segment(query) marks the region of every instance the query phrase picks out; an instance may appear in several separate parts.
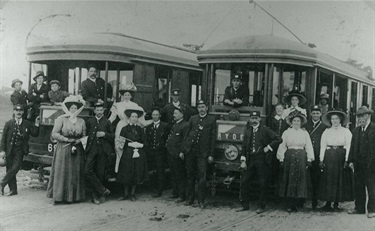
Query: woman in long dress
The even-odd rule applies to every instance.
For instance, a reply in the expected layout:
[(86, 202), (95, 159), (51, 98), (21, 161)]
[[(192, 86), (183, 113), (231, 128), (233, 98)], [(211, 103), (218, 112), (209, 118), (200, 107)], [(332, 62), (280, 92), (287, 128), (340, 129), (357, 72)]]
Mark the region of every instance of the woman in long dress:
[[(115, 172), (118, 172), (119, 163), (123, 152), (122, 148), (125, 142), (124, 138), (119, 135), (123, 127), (125, 127), (128, 123), (128, 117), (125, 113), (125, 110), (130, 109), (138, 109), (141, 107), (136, 103), (131, 101), (134, 94), (137, 90), (134, 84), (126, 85), (120, 86), (119, 92), (122, 97), (123, 101), (114, 103), (111, 109), (111, 115), (109, 119), (112, 124), (118, 116), (119, 120), (116, 126), (115, 133), (115, 147), (116, 157)], [(152, 120), (146, 121), (144, 117), (144, 111), (142, 107), (143, 114), (138, 120), (137, 124), (144, 127), (152, 123)]]
[(85, 103), (81, 96), (69, 96), (63, 101), (62, 108), (66, 114), (61, 116), (56, 119), (51, 135), (52, 139), (57, 141), (56, 149), (53, 158), (51, 175), (47, 190), (47, 197), (53, 198), (54, 204), (65, 202), (79, 202), (85, 198), (84, 181), (85, 183), (84, 168), (84, 151), (80, 140), (86, 133), (85, 121), (77, 116), (83, 109)]
[(300, 199), (308, 198), (309, 177), (307, 168), (309, 167), (314, 159), (314, 155), (312, 143), (309, 135), (306, 130), (301, 129), (301, 126), (306, 123), (307, 119), (301, 112), (297, 111), (291, 113), (286, 119), (287, 123), (292, 126), (283, 133), (282, 137), (283, 141), (279, 146), (277, 153), (277, 159), (280, 161), (280, 165), (282, 169), (282, 175), (279, 192), (279, 196), (286, 198), (288, 212), (297, 211), (297, 205)]
[(140, 106), (138, 109), (127, 109), (125, 112), (129, 119), (129, 123), (127, 126), (123, 127), (119, 135), (124, 138), (125, 142), (123, 148), (122, 147), (123, 153), (120, 162), (116, 179), (117, 182), (124, 185), (124, 194), (117, 200), (124, 200), (129, 198), (129, 190), (131, 187), (131, 200), (134, 201), (136, 200), (135, 194), (136, 186), (148, 180), (148, 175), (147, 162), (145, 152), (143, 148), (145, 140), (145, 136), (144, 129), (138, 125), (138, 118), (143, 115), (143, 110)]
[[(339, 202), (350, 201), (354, 200), (353, 195), (352, 172), (347, 163), (351, 143), (352, 135), (349, 129), (345, 128), (348, 118), (344, 112), (340, 110), (333, 110), (324, 114), (322, 118), (323, 122), (331, 128), (326, 129), (322, 135), (321, 141), (320, 160), (320, 167), (323, 169), (320, 186), (320, 200), (326, 201), (326, 205), (322, 209), (326, 211), (338, 211)], [(334, 208), (331, 207), (331, 202), (334, 202)]]
[(290, 105), (290, 107), (285, 109), (281, 117), (284, 119), (292, 112), (294, 111), (298, 111), (302, 113), (306, 118), (307, 116), (306, 109), (300, 107), (300, 106), (305, 104), (307, 101), (306, 97), (303, 95), (297, 90), (291, 90), (288, 95), (284, 98), (284, 102), (289, 105)]

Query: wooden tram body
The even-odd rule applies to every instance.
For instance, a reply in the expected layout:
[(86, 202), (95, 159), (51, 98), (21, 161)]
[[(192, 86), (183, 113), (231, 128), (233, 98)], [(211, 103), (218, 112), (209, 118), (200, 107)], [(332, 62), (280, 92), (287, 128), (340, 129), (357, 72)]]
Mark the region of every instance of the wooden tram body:
[[(253, 110), (260, 110), (262, 117), (262, 122), (267, 125), (273, 115), (274, 105), (281, 102), (291, 89), (299, 89), (307, 98), (307, 104), (302, 106), (308, 110), (311, 106), (318, 103), (320, 94), (325, 93), (329, 94), (329, 106), (346, 110), (351, 118), (350, 128), (355, 128), (355, 110), (364, 103), (375, 109), (375, 81), (368, 78), (368, 74), (336, 59), (299, 43), (269, 35), (260, 36), (248, 36), (231, 39), (218, 44), (209, 49), (200, 51), (197, 58), (204, 71), (202, 83), (202, 98), (208, 102), (210, 114), (217, 117), (217, 140), (213, 167), (208, 175), (212, 194), (215, 194), (217, 185), (225, 186), (229, 189), (235, 189), (239, 186), (241, 174), (239, 169), (241, 148), (249, 114)], [(239, 112), (240, 117), (232, 120), (229, 111), (234, 108), (223, 105), (224, 88), (231, 83), (231, 77), (235, 74), (240, 74), (244, 85), (249, 88), (250, 95), (249, 104), (235, 109)]]
[[(60, 81), (62, 85), (61, 89), (73, 94), (80, 94), (81, 83), (87, 76), (87, 63), (94, 63), (99, 67), (98, 75), (113, 87), (113, 101), (120, 101), (119, 84), (128, 84), (132, 82), (136, 85), (137, 91), (133, 99), (137, 103), (143, 107), (147, 113), (156, 102), (160, 107), (169, 102), (171, 89), (176, 88), (181, 88), (181, 100), (194, 107), (198, 98), (202, 73), (202, 69), (199, 66), (194, 52), (187, 50), (127, 36), (122, 34), (102, 33), (95, 33), (83, 38), (75, 39), (67, 38), (63, 39), (59, 38), (48, 40), (48, 45), (37, 42), (27, 46), (27, 57), (30, 64), (30, 82), (36, 71), (43, 70), (48, 77), (48, 82), (55, 79)], [(40, 136), (30, 139), (30, 152), (24, 160), (43, 167), (51, 165), (55, 144), (50, 138), (55, 119), (63, 113), (60, 106), (42, 105), (40, 109), (41, 121)], [(92, 108), (85, 108), (80, 115), (85, 118), (92, 116)], [(105, 93), (105, 98), (109, 97), (109, 90), (106, 86)], [(108, 108), (112, 102), (106, 101)]]

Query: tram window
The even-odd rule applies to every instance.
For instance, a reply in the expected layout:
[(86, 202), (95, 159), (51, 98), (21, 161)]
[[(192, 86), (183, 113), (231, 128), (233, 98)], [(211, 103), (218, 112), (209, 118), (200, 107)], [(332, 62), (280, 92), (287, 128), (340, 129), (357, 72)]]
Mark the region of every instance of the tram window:
[(45, 64), (36, 63), (32, 63), (31, 70), (31, 76), (29, 77), (33, 78), (36, 74), (39, 71), (43, 71), (46, 76), (48, 76), (47, 69), (47, 65)]
[(346, 111), (347, 109), (347, 98), (348, 80), (345, 78), (338, 75), (336, 75), (335, 80), (335, 86), (333, 90), (333, 107), (336, 108), (341, 108), (341, 109)]
[(357, 109), (357, 101), (358, 87), (358, 83), (353, 81), (352, 83), (351, 81), (351, 86), (350, 111), (350, 119), (351, 123), (350, 125), (350, 129), (354, 129), (356, 125), (356, 118), (355, 114)]
[(157, 87), (158, 101), (161, 101), (157, 103), (161, 105), (158, 105), (161, 107), (168, 103), (169, 94), (170, 90), (170, 85), (168, 81), (168, 78), (158, 78), (157, 85)]
[(364, 105), (368, 104), (368, 86), (364, 85), (363, 84), (362, 97), (362, 105)]
[(297, 90), (301, 92), (301, 93), (305, 93), (305, 87), (306, 75), (306, 71), (283, 71), (282, 75), (283, 77), (283, 86), (282, 93), (283, 93), (285, 97), (288, 93), (289, 92), (293, 90)]
[(250, 71), (248, 72), (249, 76), (249, 81), (248, 85), (249, 89), (249, 100), (252, 106), (261, 106), (263, 105), (264, 93), (264, 72), (252, 71)]
[(319, 103), (320, 97), (321, 95), (326, 94), (330, 97), (329, 98), (328, 103), (329, 107), (332, 107), (332, 99), (334, 90), (333, 89), (333, 74), (330, 74), (322, 71), (318, 71), (316, 94), (316, 102)]
[[(375, 110), (375, 87), (373, 88), (372, 89), (372, 105), (371, 103), (372, 107), (372, 110)], [(372, 115), (372, 122), (375, 122), (375, 115)]]
[(231, 71), (229, 70), (218, 69), (216, 70), (215, 71), (215, 87), (214, 100), (214, 104), (223, 104), (224, 96), (226, 87), (228, 86), (228, 82), (230, 84)]
[(273, 76), (272, 93), (272, 104), (274, 105), (280, 102), (281, 102), (282, 97), (281, 99), (280, 95), (284, 95), (280, 93), (280, 83), (281, 69), (277, 67), (274, 68)]

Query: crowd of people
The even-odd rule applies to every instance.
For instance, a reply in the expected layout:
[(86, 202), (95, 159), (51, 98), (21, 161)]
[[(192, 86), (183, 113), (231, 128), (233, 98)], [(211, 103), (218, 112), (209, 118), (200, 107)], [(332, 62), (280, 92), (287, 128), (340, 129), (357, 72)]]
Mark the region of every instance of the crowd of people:
[[(136, 201), (136, 187), (149, 179), (147, 159), (151, 159), (155, 165), (157, 178), (154, 197), (160, 197), (163, 193), (165, 177), (165, 163), (169, 164), (172, 190), (170, 197), (189, 205), (194, 205), (197, 198), (199, 208), (205, 208), (207, 167), (213, 160), (217, 130), (215, 117), (208, 114), (208, 104), (202, 100), (197, 100), (196, 107), (198, 114), (194, 114), (189, 106), (179, 101), (180, 89), (173, 89), (171, 93), (172, 102), (163, 107), (153, 107), (151, 111), (151, 119), (147, 121), (143, 108), (132, 100), (137, 90), (134, 84), (122, 86), (119, 90), (122, 100), (111, 105), (109, 116), (105, 116), (104, 92), (105, 82), (97, 76), (97, 68), (91, 65), (88, 69), (88, 78), (82, 84), (82, 95), (71, 95), (59, 90), (61, 84), (55, 80), (50, 82), (51, 90), (43, 83), (46, 79), (42, 72), (38, 72), (34, 79), (36, 83), (31, 86), (29, 94), (22, 90), (22, 81), (16, 79), (11, 83), (15, 90), (11, 97), (14, 108), (14, 118), (5, 124), (0, 150), (5, 155), (7, 173), (1, 181), (1, 192), (4, 196), (4, 186), (9, 185), (9, 196), (17, 194), (16, 175), (21, 166), (23, 155), (27, 155), (29, 135), (37, 136), (39, 130), (38, 105), (48, 100), (61, 106), (65, 114), (56, 119), (51, 136), (57, 143), (52, 165), (52, 169), (46, 195), (53, 200), (54, 204), (83, 201), (90, 192), (92, 203), (102, 204), (111, 192), (104, 185), (108, 156), (112, 153), (116, 153), (116, 161), (114, 169), (116, 180), (123, 188), (118, 201), (129, 200)], [(250, 111), (249, 126), (244, 133), (240, 161), (243, 174), (240, 187), (242, 208), (237, 211), (249, 211), (250, 191), (250, 182), (256, 176), (259, 183), (259, 201), (255, 212), (260, 213), (265, 212), (267, 200), (267, 187), (271, 184), (277, 185), (277, 195), (285, 199), (287, 212), (295, 212), (307, 199), (312, 198), (312, 208), (317, 209), (319, 200), (327, 203), (319, 209), (326, 211), (338, 211), (340, 202), (355, 200), (355, 208), (347, 213), (354, 214), (365, 214), (369, 217), (375, 217), (375, 124), (370, 121), (373, 111), (365, 106), (360, 107), (356, 114), (359, 126), (352, 132), (347, 128), (348, 116), (344, 111), (315, 104), (310, 110), (308, 118), (306, 109), (301, 107), (307, 100), (299, 91), (291, 91), (285, 99), (289, 107), (285, 108), (284, 104), (275, 104), (275, 116), (271, 117), (270, 128), (264, 125), (259, 111)], [(248, 91), (241, 89), (237, 74), (232, 79), (233, 85), (227, 88), (224, 103), (231, 106), (239, 106), (248, 100)], [(78, 117), (87, 102), (92, 106), (95, 116), (86, 121)], [(366, 188), (368, 196), (368, 202), (366, 207)], [(35, 125), (30, 124), (34, 119)]]

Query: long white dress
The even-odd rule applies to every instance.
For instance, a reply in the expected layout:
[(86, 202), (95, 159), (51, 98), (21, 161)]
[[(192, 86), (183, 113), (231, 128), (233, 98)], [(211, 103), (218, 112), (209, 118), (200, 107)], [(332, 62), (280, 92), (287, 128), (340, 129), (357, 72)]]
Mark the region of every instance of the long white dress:
[[(137, 103), (130, 101), (124, 101), (120, 102), (114, 103), (111, 109), (111, 115), (109, 119), (112, 123), (118, 116), (120, 120), (118, 123), (116, 127), (115, 134), (115, 145), (116, 157), (115, 172), (117, 173), (122, 154), (123, 152), (122, 147), (124, 146), (125, 140), (124, 138), (120, 136), (121, 129), (127, 125), (129, 124), (128, 118), (125, 114), (125, 110), (130, 109), (138, 109), (143, 108), (138, 105)], [(145, 120), (144, 115), (138, 119), (138, 123), (143, 127), (148, 125), (152, 123), (152, 120), (148, 121)]]

